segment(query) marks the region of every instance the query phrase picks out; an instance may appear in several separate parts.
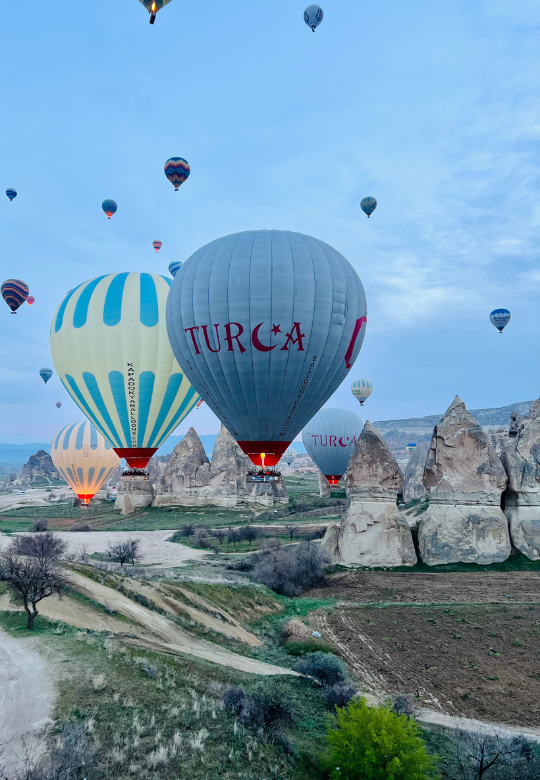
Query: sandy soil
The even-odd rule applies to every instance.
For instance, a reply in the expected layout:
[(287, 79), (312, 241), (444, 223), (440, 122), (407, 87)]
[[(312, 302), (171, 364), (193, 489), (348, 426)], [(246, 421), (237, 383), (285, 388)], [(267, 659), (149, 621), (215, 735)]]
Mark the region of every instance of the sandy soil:
[[(105, 553), (110, 542), (116, 542), (128, 538), (140, 538), (143, 555), (142, 563), (146, 565), (154, 564), (158, 568), (169, 568), (185, 565), (186, 561), (204, 557), (209, 551), (195, 549), (179, 544), (165, 541), (175, 532), (171, 530), (156, 531), (127, 532), (119, 531), (77, 532), (56, 532), (58, 536), (67, 542), (71, 550), (75, 551), (84, 545), (90, 555), (95, 552)], [(10, 537), (0, 534), (0, 548), (9, 543)]]
[(48, 722), (53, 700), (53, 687), (43, 660), (33, 648), (36, 640), (32, 639), (15, 639), (0, 629), (0, 741), (3, 745), (4, 755), (0, 757), (0, 764), (10, 771), (22, 768), (21, 758), (25, 749), (32, 751), (35, 756), (42, 749), (43, 731)]
[(538, 652), (538, 637), (540, 633), (540, 606), (520, 606), (509, 604), (501, 606), (406, 607), (370, 608), (337, 605), (333, 613), (319, 613), (312, 616), (310, 622), (320, 630), (324, 638), (335, 646), (360, 682), (362, 688), (379, 697), (385, 693), (400, 692), (416, 695), (424, 706), (452, 715), (462, 715), (491, 722), (538, 728), (540, 724), (540, 656)]
[(358, 603), (375, 602), (393, 603), (398, 602), (437, 603), (451, 602), (464, 603), (504, 602), (509, 603), (522, 601), (529, 602), (540, 602), (540, 573), (532, 571), (512, 572), (487, 572), (477, 571), (453, 573), (379, 572), (352, 571), (339, 573), (328, 578), (325, 587), (315, 589), (304, 595), (311, 597), (326, 598), (334, 597), (339, 600)]

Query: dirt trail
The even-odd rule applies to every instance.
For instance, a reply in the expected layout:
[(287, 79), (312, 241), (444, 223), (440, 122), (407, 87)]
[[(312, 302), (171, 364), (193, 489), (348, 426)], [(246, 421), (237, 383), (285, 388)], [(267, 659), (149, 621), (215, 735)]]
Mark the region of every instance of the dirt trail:
[(11, 772), (23, 768), (21, 759), (24, 749), (32, 751), (34, 756), (40, 752), (44, 729), (50, 721), (49, 716), (53, 702), (53, 687), (43, 660), (33, 648), (35, 639), (15, 639), (0, 629), (0, 744), (3, 744), (3, 756), (0, 756), (0, 766)]

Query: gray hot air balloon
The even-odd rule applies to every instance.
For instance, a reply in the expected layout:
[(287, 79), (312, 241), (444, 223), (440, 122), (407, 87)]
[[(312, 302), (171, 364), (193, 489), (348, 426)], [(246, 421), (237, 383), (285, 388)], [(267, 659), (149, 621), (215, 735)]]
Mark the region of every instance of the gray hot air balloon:
[(292, 466), (291, 465), (297, 456), (297, 452), (294, 448), (290, 447), (285, 451), (285, 452), (282, 459), (286, 462), (288, 466)]
[(345, 379), (359, 352), (364, 338), (367, 319), (365, 292), (356, 271), (339, 252), (318, 239), (288, 231), (257, 230), (244, 232), (218, 239), (198, 250), (180, 268), (172, 282), (167, 304), (167, 328), (173, 352), (188, 380), (228, 429), (255, 465), (275, 466), (289, 444)]
[(356, 414), (344, 409), (326, 408), (317, 413), (303, 430), (302, 439), (308, 453), (312, 459), (331, 485), (337, 485), (339, 480), (346, 470), (350, 459), (363, 428), (362, 422)]

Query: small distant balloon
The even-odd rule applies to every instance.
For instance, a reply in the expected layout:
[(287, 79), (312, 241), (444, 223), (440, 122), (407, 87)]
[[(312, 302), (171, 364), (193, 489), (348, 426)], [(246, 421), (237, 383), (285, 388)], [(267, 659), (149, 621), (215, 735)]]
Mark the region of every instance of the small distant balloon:
[(55, 405), (59, 410), (62, 405), (62, 402), (59, 402), (59, 401), (55, 403)]
[(362, 211), (367, 215), (368, 219), (377, 207), (377, 201), (373, 196), (368, 196), (361, 199), (360, 206)]
[(201, 398), (197, 403), (195, 407), (196, 410), (199, 409), (204, 402), (203, 398), (202, 400)]
[(412, 454), (416, 448), (416, 442), (410, 442), (406, 444), (406, 452), (411, 455), (413, 455)]
[(45, 384), (46, 384), (53, 375), (53, 371), (49, 368), (41, 368), (39, 372), (40, 377), (42, 378)]
[(322, 21), (324, 15), (323, 10), (320, 6), (316, 4), (312, 4), (307, 7), (304, 12), (304, 20), (307, 25), (311, 27), (312, 31), (315, 32), (316, 26), (317, 28)]
[(112, 215), (116, 213), (117, 209), (117, 204), (114, 200), (110, 199), (105, 199), (102, 204), (102, 208), (105, 213), (108, 217), (110, 219)]
[(490, 317), (490, 321), (498, 330), (501, 334), (506, 325), (510, 322), (511, 314), (509, 310), (503, 308), (492, 310)]
[(190, 174), (190, 165), (186, 160), (180, 157), (174, 157), (167, 160), (164, 166), (165, 175), (175, 188), (175, 191), (178, 191), (179, 187), (186, 181)]
[(357, 399), (362, 406), (372, 393), (373, 387), (370, 381), (364, 379), (360, 379), (353, 382), (351, 386), (351, 392)]
[(34, 301), (35, 303), (35, 299), (34, 297), (29, 295), (27, 298), (27, 302), (29, 305), (33, 305)]
[(162, 246), (162, 242), (158, 240), (154, 241), (153, 242), (153, 248), (155, 249), (156, 253), (159, 252), (159, 251)]
[(1, 286), (0, 291), (3, 298), (11, 310), (11, 314), (16, 314), (19, 307), (27, 300), (29, 293), (29, 288), (22, 280), (14, 279), (8, 279)]
[(6, 191), (6, 195), (12, 202), (14, 198), (17, 197), (17, 191), (13, 188), (8, 188)]
[(182, 263), (178, 261), (174, 261), (169, 264), (168, 269), (170, 273), (173, 277), (175, 277), (182, 264)]
[(156, 17), (157, 12), (170, 2), (172, 0), (140, 0), (140, 1), (148, 11), (150, 14), (150, 24), (154, 24)]

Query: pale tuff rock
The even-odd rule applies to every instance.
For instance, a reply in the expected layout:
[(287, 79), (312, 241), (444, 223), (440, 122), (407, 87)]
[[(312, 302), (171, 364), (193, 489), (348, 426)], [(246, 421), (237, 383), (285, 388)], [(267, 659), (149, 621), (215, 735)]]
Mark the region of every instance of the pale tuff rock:
[(517, 549), (532, 560), (540, 559), (540, 399), (531, 405), (529, 419), (520, 419), (515, 428), (515, 436), (509, 439), (503, 453), (503, 462), (508, 475), (508, 487), (504, 495), (504, 512), (509, 522), (512, 541)]
[(340, 525), (333, 524), (328, 527), (322, 545), (333, 563), (340, 563), (346, 566), (390, 566), (415, 565), (416, 559), (411, 532), (407, 523), (400, 515), (396, 501), (403, 480), (396, 460), (378, 430), (367, 420), (350, 461), (346, 476), (347, 492), (351, 499), (350, 506), (343, 516)]
[(122, 514), (127, 515), (131, 513), (137, 508), (151, 505), (154, 497), (153, 489), (148, 476), (143, 474), (137, 476), (127, 474), (122, 476), (117, 484), (117, 495), (115, 505), (115, 509), (122, 509)]
[(11, 488), (32, 486), (35, 482), (53, 484), (59, 480), (59, 475), (53, 463), (51, 456), (43, 450), (39, 450), (36, 454), (32, 454), (27, 462), (22, 468), (20, 474), (13, 479), (8, 478), (4, 484), (4, 487)]
[(156, 483), (154, 506), (167, 506), (174, 505), (187, 506), (211, 504), (221, 506), (232, 507), (241, 502), (264, 506), (268, 506), (277, 503), (288, 503), (288, 497), (284, 483), (251, 483), (246, 481), (246, 476), (249, 470), (253, 470), (253, 465), (224, 426), (222, 426), (214, 447), (211, 464), (206, 456), (201, 441), (192, 427), (186, 436), (175, 448), (161, 478)]
[(501, 495), (506, 486), (507, 478), (502, 464), (489, 437), (468, 411), (460, 398), (456, 397), (434, 430), (426, 462), (423, 484), (429, 490), (430, 504), (421, 520), (418, 536), (421, 558), (429, 565), (462, 562), (485, 564), (504, 561), (510, 554), (510, 541), (507, 521), (500, 507)]
[(405, 472), (403, 486), (403, 499), (406, 503), (424, 497), (427, 493), (426, 489), (423, 483), (424, 470), (429, 449), (427, 443), (419, 441), (407, 465)]
[(318, 470), (318, 478), (319, 494), (321, 498), (326, 498), (331, 496), (331, 488), (329, 483), (325, 476)]

